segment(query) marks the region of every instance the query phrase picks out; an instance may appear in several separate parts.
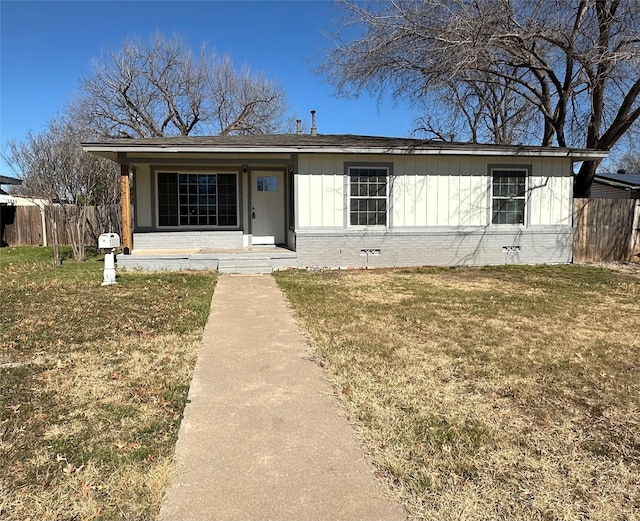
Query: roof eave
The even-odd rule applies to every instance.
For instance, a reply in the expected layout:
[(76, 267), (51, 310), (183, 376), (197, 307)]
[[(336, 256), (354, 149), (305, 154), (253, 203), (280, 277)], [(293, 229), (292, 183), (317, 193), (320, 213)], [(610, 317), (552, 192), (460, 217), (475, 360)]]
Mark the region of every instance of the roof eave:
[(93, 143), (82, 143), (84, 151), (95, 153), (263, 153), (323, 153), (346, 154), (381, 154), (404, 155), (458, 155), (481, 156), (517, 156), (540, 157), (567, 157), (576, 161), (605, 159), (609, 152), (597, 150), (567, 149), (559, 148), (515, 148), (511, 149), (447, 147), (361, 147), (311, 146), (217, 146), (211, 145), (203, 146), (137, 145), (112, 145)]
[(640, 185), (637, 185), (616, 181), (600, 177), (595, 177), (594, 182), (608, 186), (616, 188), (623, 189), (629, 191), (635, 191), (640, 190)]

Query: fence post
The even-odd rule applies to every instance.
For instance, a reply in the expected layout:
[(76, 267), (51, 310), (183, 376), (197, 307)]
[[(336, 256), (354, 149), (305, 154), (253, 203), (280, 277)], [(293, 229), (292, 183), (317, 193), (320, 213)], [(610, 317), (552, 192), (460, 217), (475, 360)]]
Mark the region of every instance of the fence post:
[(630, 260), (632, 262), (636, 262), (640, 263), (640, 198), (635, 203), (632, 230), (630, 238), (629, 250)]

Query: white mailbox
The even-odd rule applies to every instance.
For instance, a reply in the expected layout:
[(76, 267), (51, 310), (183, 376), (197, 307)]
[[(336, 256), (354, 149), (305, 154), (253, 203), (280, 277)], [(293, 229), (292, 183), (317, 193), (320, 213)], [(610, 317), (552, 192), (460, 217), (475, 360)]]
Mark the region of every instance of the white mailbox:
[(99, 236), (98, 243), (98, 249), (111, 249), (120, 247), (120, 238), (118, 234), (114, 233), (104, 233)]

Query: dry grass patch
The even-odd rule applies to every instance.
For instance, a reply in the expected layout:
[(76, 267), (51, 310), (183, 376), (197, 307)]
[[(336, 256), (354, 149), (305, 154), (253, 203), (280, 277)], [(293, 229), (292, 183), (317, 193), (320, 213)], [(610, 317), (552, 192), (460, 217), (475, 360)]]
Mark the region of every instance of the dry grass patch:
[(194, 365), (215, 282), (215, 274), (164, 273), (160, 274), (129, 273), (121, 275), (118, 285), (102, 288), (102, 260), (97, 257), (85, 263), (65, 262), (60, 270), (49, 266), (47, 249), (13, 248), (0, 251), (0, 283), (3, 293), (3, 311), (0, 326), (0, 514), (2, 520), (148, 520), (156, 517), (170, 473), (172, 455)]
[(277, 278), (306, 329), (311, 333), (321, 360), (363, 438), (368, 452), (414, 519), (446, 520), (631, 520), (640, 519), (640, 273), (615, 271), (600, 267), (552, 266), (397, 270), (365, 272), (280, 273)]

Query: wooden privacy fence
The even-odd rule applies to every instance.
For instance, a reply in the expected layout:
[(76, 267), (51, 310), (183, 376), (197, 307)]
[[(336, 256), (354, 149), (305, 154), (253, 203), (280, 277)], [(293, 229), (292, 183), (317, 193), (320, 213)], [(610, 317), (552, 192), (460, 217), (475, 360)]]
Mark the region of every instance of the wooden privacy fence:
[[(51, 223), (44, 219), (42, 211), (38, 206), (2, 207), (2, 245), (17, 246), (32, 246), (43, 245), (47, 242), (51, 246)], [(96, 246), (98, 237), (103, 232), (110, 231), (119, 232), (119, 220), (116, 208), (112, 209), (92, 206), (87, 208), (87, 226), (85, 236), (85, 245)], [(72, 243), (69, 231), (70, 223), (66, 222), (63, 208), (57, 203), (52, 209), (59, 235), (59, 244), (68, 245)], [(109, 211), (116, 212), (109, 216)], [(110, 227), (109, 223), (113, 223)]]
[(640, 200), (618, 199), (574, 199), (574, 230), (573, 255), (575, 263), (586, 262), (608, 261), (619, 262), (640, 262)]

